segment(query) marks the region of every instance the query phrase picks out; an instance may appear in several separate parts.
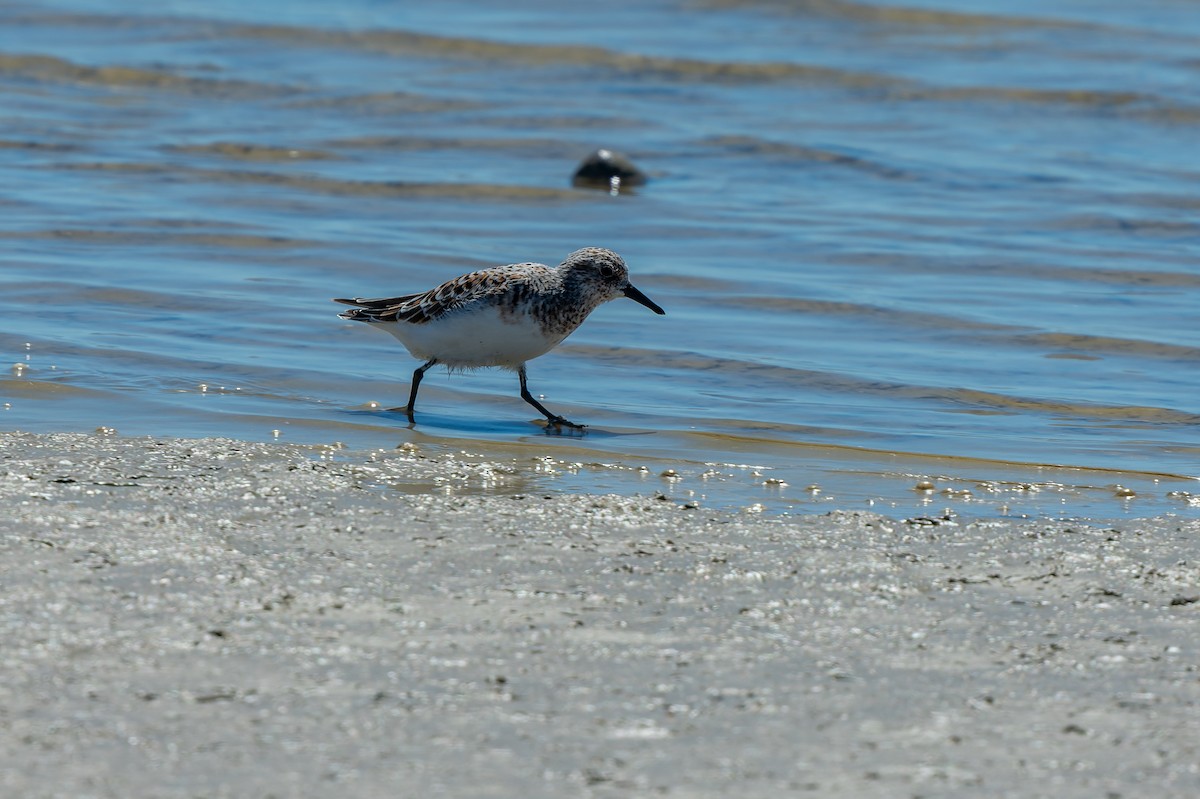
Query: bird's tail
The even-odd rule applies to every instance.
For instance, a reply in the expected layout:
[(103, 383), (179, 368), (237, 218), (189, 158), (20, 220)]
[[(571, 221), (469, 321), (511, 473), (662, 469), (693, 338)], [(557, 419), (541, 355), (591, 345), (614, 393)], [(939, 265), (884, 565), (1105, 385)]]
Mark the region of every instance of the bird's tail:
[(334, 298), (333, 302), (357, 306), (338, 315), (343, 319), (367, 322), (393, 322), (400, 321), (402, 306), (410, 300), (419, 295), (410, 295), (401, 297), (383, 298)]

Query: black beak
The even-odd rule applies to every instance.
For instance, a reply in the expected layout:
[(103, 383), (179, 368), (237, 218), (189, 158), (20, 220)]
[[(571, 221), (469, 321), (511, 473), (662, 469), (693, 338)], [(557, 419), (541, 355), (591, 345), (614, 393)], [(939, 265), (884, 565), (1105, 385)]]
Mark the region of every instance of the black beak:
[(631, 285), (627, 285), (623, 291), (624, 296), (639, 303), (660, 315), (665, 315), (665, 311), (640, 291)]

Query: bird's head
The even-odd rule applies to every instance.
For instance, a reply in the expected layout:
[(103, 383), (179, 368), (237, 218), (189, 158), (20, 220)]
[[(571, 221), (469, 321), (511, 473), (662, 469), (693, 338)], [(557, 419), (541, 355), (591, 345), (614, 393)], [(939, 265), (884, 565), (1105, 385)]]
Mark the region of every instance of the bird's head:
[(630, 283), (627, 266), (621, 256), (609, 249), (594, 247), (589, 247), (577, 250), (569, 255), (560, 267), (565, 271), (567, 281), (596, 294), (604, 301), (625, 297), (641, 304), (662, 316), (666, 312)]

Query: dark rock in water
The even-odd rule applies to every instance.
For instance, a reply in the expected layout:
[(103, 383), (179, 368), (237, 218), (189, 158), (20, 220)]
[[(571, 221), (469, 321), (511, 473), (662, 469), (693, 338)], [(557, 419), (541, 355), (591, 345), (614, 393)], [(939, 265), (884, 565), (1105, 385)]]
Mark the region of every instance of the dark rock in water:
[(622, 187), (640, 186), (647, 182), (646, 174), (621, 153), (602, 148), (597, 150), (584, 159), (574, 174), (572, 182), (574, 186), (582, 188), (596, 188), (618, 193)]

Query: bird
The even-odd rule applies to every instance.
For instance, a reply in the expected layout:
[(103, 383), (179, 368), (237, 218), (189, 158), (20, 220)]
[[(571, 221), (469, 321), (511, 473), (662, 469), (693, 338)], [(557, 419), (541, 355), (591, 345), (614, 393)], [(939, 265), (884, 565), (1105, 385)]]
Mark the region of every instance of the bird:
[(576, 329), (599, 305), (619, 297), (629, 298), (662, 316), (666, 312), (631, 284), (626, 263), (614, 250), (588, 246), (570, 253), (558, 267), (530, 262), (491, 267), (461, 275), (425, 292), (385, 298), (336, 298), (332, 301), (356, 307), (339, 314), (342, 319), (364, 322), (394, 335), (413, 357), (424, 362), (414, 370), (407, 407), (392, 409), (405, 412), (410, 423), (415, 425), (415, 402), (424, 372), (441, 363), (449, 370), (498, 367), (518, 372), (521, 398), (538, 410), (552, 427), (585, 428), (549, 411), (528, 391), (526, 362), (551, 351)]

